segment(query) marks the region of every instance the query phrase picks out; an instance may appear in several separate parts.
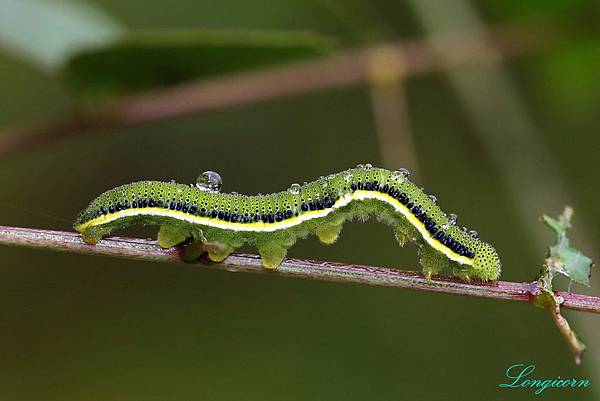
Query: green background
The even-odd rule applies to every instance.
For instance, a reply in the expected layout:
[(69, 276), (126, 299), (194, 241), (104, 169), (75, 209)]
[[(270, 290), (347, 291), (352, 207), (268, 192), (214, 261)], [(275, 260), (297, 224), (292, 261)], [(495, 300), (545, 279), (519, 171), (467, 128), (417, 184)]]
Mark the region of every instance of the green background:
[[(507, 367), (516, 363), (536, 364), (539, 377), (577, 377), (592, 380), (589, 390), (546, 390), (545, 399), (597, 399), (600, 346), (597, 315), (565, 312), (591, 349), (580, 367), (575, 366), (565, 343), (546, 312), (529, 305), (403, 290), (229, 273), (183, 265), (165, 265), (0, 247), (0, 398), (6, 400), (365, 400), (530, 399), (531, 390), (497, 388)], [(100, 191), (135, 180), (154, 179), (194, 182), (200, 171), (215, 170), (223, 176), (224, 190), (245, 193), (268, 192), (365, 162), (382, 165), (368, 86), (359, 85), (182, 117), (125, 129), (100, 130), (0, 157), (0, 225), (70, 230), (73, 217)], [(486, 23), (524, 21), (543, 26), (553, 20), (578, 28), (574, 38), (549, 51), (512, 60), (505, 67), (554, 162), (577, 204), (575, 226), (585, 218), (591, 244), (597, 244), (600, 214), (598, 168), (600, 93), (594, 54), (599, 49), (595, 35), (578, 31), (592, 20), (598, 8), (584, 2), (533, 3), (484, 1), (472, 3)], [(502, 168), (492, 162), (476, 129), (443, 73), (411, 79), (405, 84), (410, 124), (419, 158), (419, 182), (439, 199), (442, 209), (459, 214), (459, 223), (478, 230), (483, 238), (495, 245), (504, 262), (503, 280), (532, 281), (546, 252), (530, 238), (524, 224), (539, 225), (537, 214), (521, 222), (512, 192), (502, 179)], [(233, 29), (307, 29), (333, 36), (341, 49), (422, 35), (423, 30), (409, 5), (395, 1), (221, 1), (173, 0), (169, 2), (101, 0), (92, 2), (131, 29), (204, 28)], [(7, 49), (0, 53), (0, 129), (58, 121), (70, 114), (71, 96), (63, 81)], [(347, 223), (337, 244), (325, 248), (314, 238), (299, 242), (288, 254), (293, 257), (404, 268), (418, 265), (415, 249), (399, 249), (390, 229), (373, 221)], [(536, 199), (538, 213), (558, 214), (560, 210), (546, 210), (547, 199)], [(542, 243), (552, 241), (551, 231), (540, 231)], [(599, 293), (595, 288), (571, 287), (576, 292)], [(500, 124), (504, 124), (502, 110), (491, 110)], [(130, 232), (145, 236), (153, 231), (141, 230)], [(593, 257), (595, 249), (582, 247)], [(542, 176), (535, 184), (545, 186)]]

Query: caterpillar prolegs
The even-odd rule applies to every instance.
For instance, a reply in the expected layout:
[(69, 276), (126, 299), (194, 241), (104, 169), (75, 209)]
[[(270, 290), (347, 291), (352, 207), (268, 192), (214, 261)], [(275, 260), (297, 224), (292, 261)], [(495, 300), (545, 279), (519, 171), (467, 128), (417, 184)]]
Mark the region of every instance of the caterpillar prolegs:
[(294, 184), (282, 192), (264, 195), (245, 195), (220, 192), (221, 182), (217, 173), (205, 172), (195, 186), (171, 182), (149, 181), (134, 182), (106, 191), (95, 199), (80, 213), (74, 226), (87, 244), (94, 244), (114, 230), (141, 223), (160, 226), (157, 239), (160, 246), (167, 247), (184, 244), (184, 258), (194, 260), (206, 251), (212, 261), (221, 261), (237, 248), (246, 245), (256, 246), (265, 268), (276, 268), (281, 264), (289, 248), (299, 239), (314, 233), (325, 244), (335, 243), (345, 220), (373, 216), (392, 227), (400, 244), (411, 242), (417, 244), (424, 273), (428, 278), (448, 267), (454, 275), (464, 279), (496, 280), (500, 275), (501, 264), (495, 248), (479, 239), (475, 231), (468, 232), (456, 226), (456, 215), (442, 213), (435, 197), (427, 194), (410, 180), (408, 171), (404, 169), (393, 171), (366, 165), (358, 166), (302, 185)]

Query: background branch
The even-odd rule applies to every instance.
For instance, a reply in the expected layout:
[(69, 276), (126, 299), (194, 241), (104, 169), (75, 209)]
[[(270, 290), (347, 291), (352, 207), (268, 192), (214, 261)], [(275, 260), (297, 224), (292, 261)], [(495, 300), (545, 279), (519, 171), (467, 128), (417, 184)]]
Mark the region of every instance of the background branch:
[[(204, 260), (193, 263), (201, 266), (238, 272), (247, 272), (313, 279), (326, 281), (345, 282), (386, 287), (409, 288), (418, 290), (485, 298), (524, 302), (532, 302), (541, 291), (536, 283), (521, 283), (501, 281), (490, 283), (467, 283), (450, 278), (437, 276), (430, 280), (417, 272), (371, 266), (293, 259), (286, 259), (278, 269), (274, 271), (263, 269), (259, 255), (235, 254), (220, 263), (214, 263)], [(126, 259), (173, 263), (185, 263), (180, 258), (180, 248), (162, 249), (155, 242), (141, 239), (115, 237), (103, 240), (94, 246), (86, 245), (77, 233), (0, 226), (0, 244), (77, 253), (82, 254), (108, 256)], [(555, 292), (564, 299), (563, 308), (596, 313), (600, 313), (600, 297), (590, 296), (565, 292)]]
[[(556, 44), (561, 33), (559, 29), (552, 29), (547, 26), (542, 29), (512, 25), (493, 28), (485, 32), (484, 36), (494, 48), (494, 53), (480, 46), (481, 32), (467, 32), (438, 35), (423, 39), (405, 40), (401, 42), (373, 46), (337, 53), (329, 57), (231, 75), (226, 77), (193, 82), (118, 99), (97, 111), (86, 111), (78, 113), (75, 119), (56, 125), (18, 129), (0, 134), (0, 156), (46, 143), (52, 140), (80, 134), (96, 129), (112, 129), (160, 120), (188, 114), (244, 105), (298, 94), (367, 83), (372, 77), (372, 56), (383, 47), (386, 52), (397, 52), (397, 56), (403, 60), (403, 77), (407, 78), (429, 73), (444, 71), (456, 66), (498, 61), (498, 53), (504, 59)], [(436, 49), (441, 46), (453, 57), (441, 56)]]

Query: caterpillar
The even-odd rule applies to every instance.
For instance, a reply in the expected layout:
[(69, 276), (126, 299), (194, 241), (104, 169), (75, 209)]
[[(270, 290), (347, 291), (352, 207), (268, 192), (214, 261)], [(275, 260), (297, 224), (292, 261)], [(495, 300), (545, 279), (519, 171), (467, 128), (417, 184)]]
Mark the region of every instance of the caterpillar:
[(104, 192), (95, 199), (78, 216), (73, 228), (81, 234), (85, 243), (94, 244), (115, 230), (135, 224), (159, 225), (157, 244), (165, 248), (183, 244), (183, 257), (187, 260), (195, 260), (203, 253), (207, 253), (211, 261), (222, 261), (236, 249), (244, 245), (251, 245), (257, 248), (265, 268), (274, 269), (281, 264), (289, 248), (299, 239), (314, 233), (324, 244), (332, 244), (337, 240), (344, 222), (353, 219), (366, 220), (370, 215), (392, 227), (400, 245), (411, 242), (417, 245), (423, 272), (429, 278), (445, 269), (462, 279), (496, 280), (500, 275), (501, 263), (495, 248), (479, 239), (477, 233), (457, 226), (456, 215), (446, 214), (438, 207), (436, 197), (427, 194), (410, 180), (410, 174), (405, 168), (393, 171), (365, 164), (300, 185), (294, 183), (286, 190), (274, 194), (243, 195), (236, 193), (221, 193), (221, 180), (219, 174), (209, 171), (202, 174), (195, 185), (155, 181), (142, 181), (124, 185)]

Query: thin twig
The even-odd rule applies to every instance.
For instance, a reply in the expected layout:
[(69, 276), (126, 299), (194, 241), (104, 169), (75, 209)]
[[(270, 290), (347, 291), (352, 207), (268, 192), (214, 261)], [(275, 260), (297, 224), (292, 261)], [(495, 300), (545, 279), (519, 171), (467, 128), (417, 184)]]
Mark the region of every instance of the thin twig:
[[(214, 263), (204, 260), (193, 263), (216, 269), (239, 272), (247, 272), (314, 279), (326, 281), (355, 283), (369, 285), (402, 288), (476, 297), (525, 302), (531, 302), (540, 290), (536, 283), (521, 283), (501, 281), (490, 283), (468, 283), (446, 277), (437, 276), (430, 280), (426, 279), (421, 273), (379, 267), (294, 259), (286, 259), (280, 267), (273, 271), (264, 269), (258, 255), (234, 254), (221, 263)], [(115, 237), (103, 240), (94, 246), (84, 244), (78, 233), (0, 226), (0, 244), (59, 251), (65, 251), (82, 254), (108, 256), (127, 259), (174, 263), (183, 263), (179, 248), (162, 249), (153, 241), (139, 239)], [(563, 308), (596, 313), (600, 313), (600, 297), (560, 292), (556, 293), (564, 299)]]
[[(99, 110), (91, 112), (81, 112), (72, 120), (61, 124), (42, 127), (24, 128), (0, 134), (0, 156), (46, 143), (52, 140), (80, 134), (86, 131), (104, 129), (108, 133), (112, 129), (160, 120), (188, 114), (244, 105), (294, 95), (328, 89), (361, 84), (369, 81), (372, 73), (372, 54), (384, 46), (386, 51), (395, 50), (403, 61), (403, 74), (404, 78), (442, 71), (465, 64), (480, 64), (492, 61), (489, 51), (482, 51), (477, 34), (462, 32), (424, 39), (407, 40), (397, 43), (365, 47), (361, 49), (337, 53), (329, 57), (231, 75), (227, 77), (205, 80), (153, 91), (120, 99)], [(555, 44), (560, 30), (545, 27), (541, 30), (516, 26), (490, 28), (485, 35), (505, 59)], [(453, 58), (440, 57), (435, 48), (442, 45)]]
[(394, 47), (387, 48), (381, 47), (379, 51), (374, 51), (370, 60), (371, 76), (369, 90), (374, 119), (378, 140), (378, 146), (382, 164), (386, 168), (392, 169), (402, 166), (410, 171), (412, 176), (418, 180), (420, 171), (413, 133), (410, 125), (404, 67), (405, 61)]

